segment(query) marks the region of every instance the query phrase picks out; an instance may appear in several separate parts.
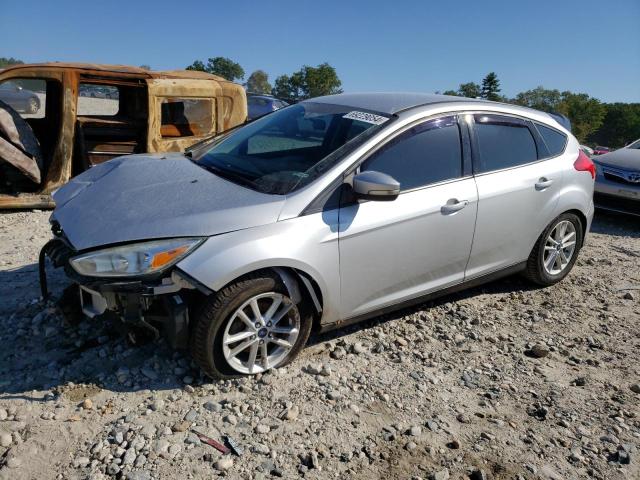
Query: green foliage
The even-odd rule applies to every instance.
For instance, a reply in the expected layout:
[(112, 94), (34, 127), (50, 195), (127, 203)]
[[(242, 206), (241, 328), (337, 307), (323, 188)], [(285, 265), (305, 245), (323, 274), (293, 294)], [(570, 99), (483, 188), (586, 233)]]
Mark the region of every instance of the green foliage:
[(334, 68), (327, 63), (323, 63), (316, 67), (304, 66), (298, 71), (290, 75), (282, 75), (276, 78), (275, 84), (272, 92), (276, 97), (297, 101), (320, 96), (341, 93), (341, 83)]
[(226, 57), (216, 57), (212, 58), (208, 58), (206, 66), (203, 62), (199, 60), (194, 61), (190, 66), (186, 67), (187, 70), (203, 71), (212, 74), (217, 75), (229, 81), (243, 80), (245, 74), (244, 69), (237, 63)]
[(469, 82), (467, 83), (460, 84), (458, 91), (459, 96), (470, 98), (479, 98), (482, 94), (481, 86), (474, 82)]
[(266, 94), (271, 93), (272, 87), (268, 80), (268, 74), (262, 70), (255, 70), (249, 77), (247, 83), (247, 92)]
[(203, 62), (199, 60), (196, 60), (190, 65), (186, 67), (186, 70), (197, 71), (201, 71), (205, 72), (207, 71), (205, 66)]
[(513, 101), (513, 103), (524, 106), (547, 112), (559, 112), (559, 106), (562, 100), (562, 94), (558, 89), (552, 90), (546, 89), (541, 86), (539, 86), (534, 89), (525, 91), (517, 94), (516, 98)]
[(614, 148), (621, 147), (635, 140), (640, 138), (640, 103), (613, 103), (611, 104), (604, 104), (606, 111), (602, 124), (599, 129), (594, 132), (589, 136), (588, 141), (595, 144), (604, 145)]
[[(443, 95), (454, 96), (459, 96), (458, 91), (452, 90), (447, 90), (442, 93)], [(440, 92), (435, 92), (438, 93)]]
[(574, 93), (567, 91), (561, 93), (562, 99), (558, 107), (558, 112), (564, 114), (571, 120), (572, 128), (572, 132), (581, 143), (584, 143), (589, 135), (593, 133), (602, 125), (606, 112), (606, 108), (600, 101), (583, 93)]
[(500, 83), (497, 76), (496, 72), (489, 72), (482, 81), (481, 95), (480, 96), (485, 99), (493, 101), (499, 101), (503, 98), (499, 94), (500, 90)]
[(0, 68), (5, 68), (9, 66), (21, 64), (25, 63), (24, 62), (18, 59), (16, 59), (12, 57), (7, 58), (5, 57), (0, 57)]

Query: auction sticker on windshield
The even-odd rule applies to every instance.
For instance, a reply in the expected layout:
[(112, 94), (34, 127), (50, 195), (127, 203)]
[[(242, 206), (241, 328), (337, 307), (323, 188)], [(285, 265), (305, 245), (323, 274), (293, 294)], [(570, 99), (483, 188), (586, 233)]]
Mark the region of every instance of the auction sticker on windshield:
[(389, 119), (383, 116), (365, 112), (357, 111), (352, 111), (342, 117), (348, 119), (357, 120), (373, 124), (375, 125), (379, 125), (383, 123)]

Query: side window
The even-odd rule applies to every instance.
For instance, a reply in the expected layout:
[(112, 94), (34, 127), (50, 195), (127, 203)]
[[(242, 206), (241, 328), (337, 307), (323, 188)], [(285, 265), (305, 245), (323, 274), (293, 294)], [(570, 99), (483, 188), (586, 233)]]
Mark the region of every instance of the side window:
[(442, 181), (462, 177), (462, 151), (459, 127), (455, 117), (445, 117), (422, 123), (408, 130), (386, 144), (365, 161), (361, 170), (374, 170), (388, 174), (400, 182), (402, 192)]
[(118, 114), (119, 108), (119, 88), (116, 86), (85, 83), (80, 83), (79, 88), (78, 96), (77, 115), (82, 116), (114, 116)]
[(46, 80), (40, 79), (25, 78), (8, 80), (0, 83), (0, 101), (6, 103), (14, 110), (19, 113), (22, 118), (45, 118), (45, 112), (47, 83)]
[(210, 133), (213, 129), (214, 124), (213, 109), (213, 103), (211, 99), (182, 98), (162, 98), (161, 107), (161, 137), (177, 137), (200, 136)]
[(475, 168), (480, 173), (523, 165), (537, 160), (538, 156), (535, 140), (526, 122), (517, 118), (495, 115), (474, 114), (475, 129), (479, 151), (479, 165)]
[(567, 141), (567, 136), (564, 134), (556, 130), (538, 123), (535, 124), (549, 151), (550, 156), (555, 156), (560, 155), (564, 151)]

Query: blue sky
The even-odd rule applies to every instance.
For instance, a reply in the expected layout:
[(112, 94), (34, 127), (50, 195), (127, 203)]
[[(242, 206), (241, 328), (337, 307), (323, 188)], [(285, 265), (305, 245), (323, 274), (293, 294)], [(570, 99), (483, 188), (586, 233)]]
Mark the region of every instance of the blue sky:
[(252, 2), (241, 0), (217, 1), (114, 0), (110, 1), (28, 0), (0, 0), (0, 56), (14, 56), (27, 62), (46, 61), (85, 61), (101, 63), (148, 64), (155, 69), (183, 68), (196, 59), (225, 55), (240, 63), (248, 74), (259, 67), (269, 73), (272, 81), (278, 75), (299, 69), (304, 64), (315, 65), (327, 61), (337, 69), (345, 91), (443, 91), (468, 81), (479, 81), (489, 70), (498, 73), (504, 93), (509, 96), (538, 85), (587, 93), (604, 101), (640, 101), (640, 0), (466, 1), (292, 0)]

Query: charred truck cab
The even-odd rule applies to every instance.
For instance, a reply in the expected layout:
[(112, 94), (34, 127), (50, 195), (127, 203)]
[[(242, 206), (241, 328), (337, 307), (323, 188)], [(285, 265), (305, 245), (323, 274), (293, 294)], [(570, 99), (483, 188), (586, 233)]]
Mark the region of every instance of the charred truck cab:
[(217, 76), (199, 71), (151, 71), (133, 66), (68, 63), (55, 62), (39, 64), (20, 64), (0, 71), (0, 210), (20, 208), (51, 208), (55, 206), (51, 193), (79, 174), (118, 156), (146, 152), (180, 152), (198, 142), (244, 123), (247, 118), (247, 105), (244, 87)]

